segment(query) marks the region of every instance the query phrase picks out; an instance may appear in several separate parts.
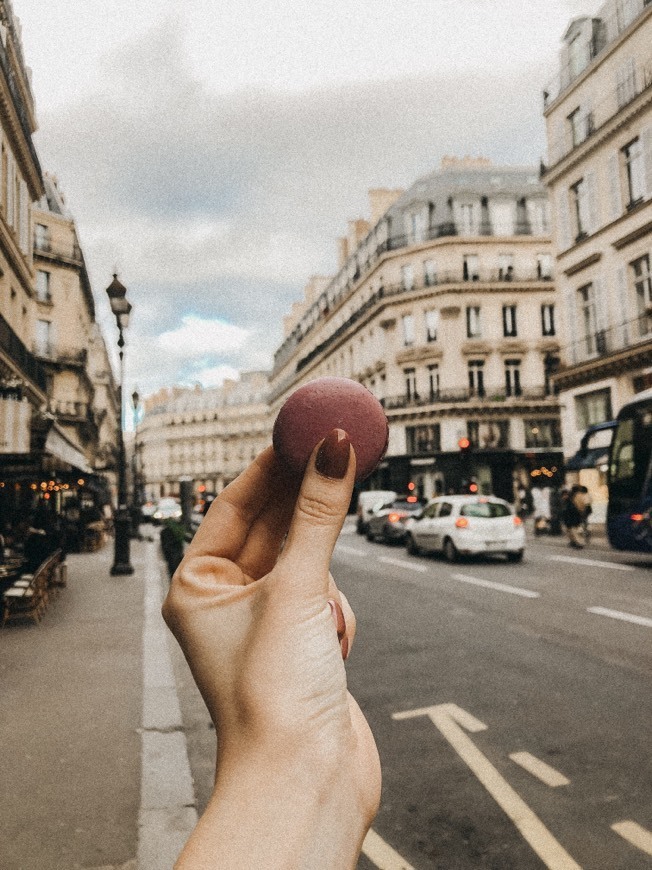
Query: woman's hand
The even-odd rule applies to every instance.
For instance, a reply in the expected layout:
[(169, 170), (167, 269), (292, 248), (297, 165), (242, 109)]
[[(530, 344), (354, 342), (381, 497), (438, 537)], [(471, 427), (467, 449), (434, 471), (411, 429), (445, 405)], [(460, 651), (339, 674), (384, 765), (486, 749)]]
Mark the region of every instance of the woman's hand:
[(178, 868), (354, 868), (364, 835), (376, 813), (380, 794), (380, 769), (375, 743), (363, 715), (347, 691), (343, 660), (353, 641), (356, 620), (329, 573), (330, 559), (350, 501), (355, 471), (355, 454), (344, 431), (335, 429), (312, 455), (300, 489), (269, 448), (215, 500), (174, 576), (162, 613), (181, 646), (216, 727), (218, 746), (215, 788), (210, 804), (180, 858)]

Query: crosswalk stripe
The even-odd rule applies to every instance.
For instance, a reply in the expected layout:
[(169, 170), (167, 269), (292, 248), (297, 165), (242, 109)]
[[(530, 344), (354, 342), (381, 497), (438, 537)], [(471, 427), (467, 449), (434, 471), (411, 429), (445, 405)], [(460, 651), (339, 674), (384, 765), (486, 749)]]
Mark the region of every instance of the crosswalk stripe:
[(362, 850), (363, 854), (380, 870), (414, 870), (414, 868), (397, 852), (390, 846), (371, 828), (364, 839)]

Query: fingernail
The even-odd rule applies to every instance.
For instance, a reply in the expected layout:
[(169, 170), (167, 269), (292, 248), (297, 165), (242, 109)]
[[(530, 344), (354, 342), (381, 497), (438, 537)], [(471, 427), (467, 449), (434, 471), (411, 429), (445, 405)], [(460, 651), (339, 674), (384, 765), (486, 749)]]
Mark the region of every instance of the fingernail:
[(350, 455), (350, 442), (347, 433), (341, 429), (333, 429), (324, 440), (318, 452), (315, 463), (316, 470), (323, 476), (333, 479), (343, 479), (347, 471)]
[(349, 642), (347, 637), (344, 637), (341, 642), (341, 649), (342, 657), (345, 661), (348, 657), (349, 653)]
[(329, 599), (328, 601), (334, 621), (335, 621), (338, 639), (341, 639), (344, 635), (346, 631), (346, 625), (343, 611), (341, 605), (333, 599)]

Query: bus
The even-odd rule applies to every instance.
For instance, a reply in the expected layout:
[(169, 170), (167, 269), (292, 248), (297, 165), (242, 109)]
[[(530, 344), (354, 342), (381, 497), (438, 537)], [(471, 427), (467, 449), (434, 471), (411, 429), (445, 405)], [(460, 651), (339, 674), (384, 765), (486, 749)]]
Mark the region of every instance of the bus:
[(652, 388), (640, 393), (622, 407), (618, 414), (609, 453), (608, 483), (607, 534), (612, 547), (619, 550), (652, 553)]

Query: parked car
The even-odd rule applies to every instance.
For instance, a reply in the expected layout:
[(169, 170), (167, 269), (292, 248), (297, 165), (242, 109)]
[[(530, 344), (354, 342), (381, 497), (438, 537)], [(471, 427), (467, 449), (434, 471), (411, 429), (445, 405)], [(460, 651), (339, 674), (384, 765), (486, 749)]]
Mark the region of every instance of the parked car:
[(510, 562), (521, 562), (525, 547), (525, 533), (522, 519), (517, 516), (509, 503), (496, 497), (471, 495), (439, 496), (428, 503), (418, 518), (410, 519), (406, 524), (405, 545), (410, 553), (442, 552), (448, 561), (455, 562), (462, 556), (499, 553), (505, 555)]
[(386, 543), (398, 543), (403, 542), (406, 532), (405, 522), (423, 509), (424, 503), (413, 496), (409, 499), (397, 499), (377, 505), (371, 514), (367, 522), (366, 538), (370, 541), (379, 540)]
[(359, 493), (356, 512), (357, 519), (356, 528), (358, 534), (366, 534), (368, 521), (373, 509), (381, 504), (389, 502), (397, 498), (397, 492), (386, 490), (367, 490)]
[(140, 507), (141, 515), (141, 521), (145, 523), (152, 522), (153, 520), (153, 516), (157, 508), (157, 504), (152, 501), (147, 501)]
[(160, 524), (169, 519), (179, 519), (182, 515), (181, 505), (177, 499), (173, 497), (164, 497), (159, 500), (152, 516), (153, 523)]

